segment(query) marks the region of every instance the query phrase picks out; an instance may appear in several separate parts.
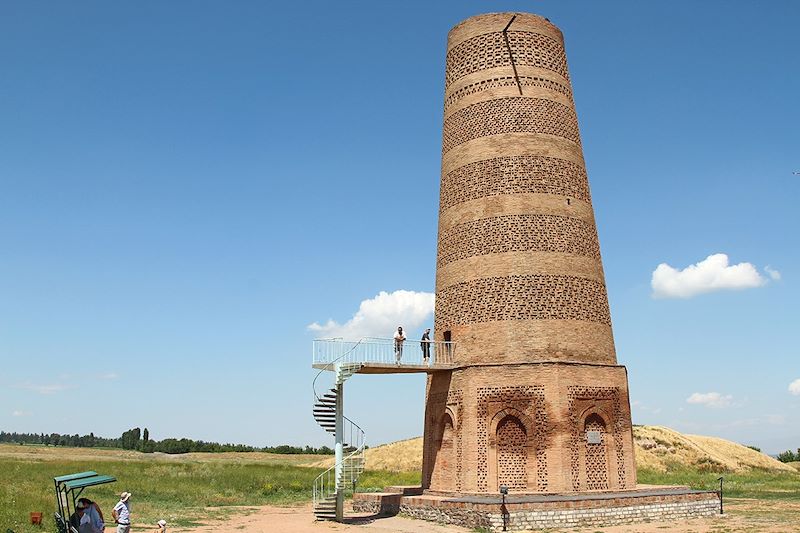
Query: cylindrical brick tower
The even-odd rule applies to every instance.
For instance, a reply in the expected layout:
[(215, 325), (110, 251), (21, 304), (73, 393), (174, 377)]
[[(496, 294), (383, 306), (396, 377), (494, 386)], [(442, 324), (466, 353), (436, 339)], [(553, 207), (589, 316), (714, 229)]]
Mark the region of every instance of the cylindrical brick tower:
[(561, 31), (545, 18), (530, 14), (502, 13), (475, 16), (453, 27), (448, 36), (436, 285), (435, 340), (455, 342), (456, 371), (433, 374), (429, 381), (426, 414), (423, 483), (431, 492), (494, 493), (504, 484), (513, 492), (552, 492), (625, 489), (636, 486), (626, 369), (617, 365), (602, 263)]

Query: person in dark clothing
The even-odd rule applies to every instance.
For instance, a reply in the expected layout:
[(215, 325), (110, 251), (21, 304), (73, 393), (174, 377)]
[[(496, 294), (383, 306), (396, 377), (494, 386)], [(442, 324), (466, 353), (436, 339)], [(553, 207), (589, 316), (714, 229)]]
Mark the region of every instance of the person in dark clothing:
[(83, 517), (86, 508), (84, 504), (78, 501), (76, 505), (75, 512), (70, 516), (69, 521), (70, 526), (76, 530), (79, 530), (81, 521)]
[(429, 328), (424, 331), (420, 343), (420, 345), (423, 355), (423, 364), (430, 364), (430, 330)]

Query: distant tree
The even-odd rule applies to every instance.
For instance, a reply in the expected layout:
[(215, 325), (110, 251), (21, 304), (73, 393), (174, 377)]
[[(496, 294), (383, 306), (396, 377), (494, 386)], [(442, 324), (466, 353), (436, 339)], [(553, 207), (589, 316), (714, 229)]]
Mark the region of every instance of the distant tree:
[(782, 462), (787, 463), (789, 462), (800, 461), (800, 449), (798, 449), (798, 455), (794, 454), (791, 450), (788, 450), (777, 455), (777, 459)]

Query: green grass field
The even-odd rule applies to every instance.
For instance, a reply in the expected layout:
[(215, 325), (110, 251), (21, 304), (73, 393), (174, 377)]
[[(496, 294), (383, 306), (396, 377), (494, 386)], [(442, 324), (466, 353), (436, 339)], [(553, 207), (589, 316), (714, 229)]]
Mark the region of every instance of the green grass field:
[[(94, 460), (80, 457), (69, 458), (71, 449), (61, 449), (65, 458), (29, 456), (7, 456), (10, 446), (0, 446), (0, 532), (10, 528), (16, 533), (54, 530), (53, 512), (55, 508), (53, 477), (67, 473), (91, 470), (115, 476), (118, 482), (87, 489), (83, 495), (100, 503), (109, 524), (111, 509), (123, 490), (133, 492), (132, 511), (135, 524), (149, 525), (164, 517), (173, 526), (186, 526), (227, 513), (226, 506), (258, 505), (286, 505), (310, 501), (313, 481), (323, 469), (298, 466), (298, 463), (318, 461), (320, 456), (277, 456), (253, 455), (253, 461), (238, 453), (233, 461), (225, 453), (194, 460), (178, 460), (127, 453), (133, 458)], [(396, 473), (367, 471), (360, 480), (359, 490), (376, 490), (387, 485), (419, 483), (419, 473)], [(29, 516), (32, 511), (44, 511), (44, 527), (31, 526)]]
[[(265, 505), (288, 505), (310, 501), (312, 481), (323, 469), (301, 465), (319, 461), (319, 456), (283, 456), (267, 454), (191, 454), (187, 456), (171, 457), (116, 451), (99, 452), (65, 448), (36, 450), (31, 447), (0, 445), (0, 532), (31, 533), (38, 531), (55, 531), (52, 516), (55, 506), (52, 477), (62, 474), (89, 470), (118, 477), (115, 483), (87, 489), (85, 495), (99, 503), (110, 521), (110, 511), (122, 490), (133, 492), (132, 509), (135, 524), (151, 525), (163, 517), (173, 526), (189, 526), (204, 520), (222, 517), (231, 512), (230, 506)], [(800, 474), (753, 471), (746, 474), (725, 474), (725, 494), (731, 498), (751, 498), (763, 501), (765, 506), (778, 500), (797, 501), (800, 494)], [(665, 473), (643, 470), (638, 471), (639, 483), (688, 485), (698, 489), (716, 489), (718, 474), (676, 466)], [(410, 485), (420, 483), (420, 472), (395, 473), (378, 471), (366, 471), (359, 481), (358, 491), (377, 491), (388, 485)], [(30, 511), (45, 512), (45, 523), (42, 529), (29, 524)]]
[(737, 498), (753, 498), (761, 500), (792, 500), (797, 501), (800, 496), (800, 473), (772, 472), (755, 470), (747, 473), (725, 473), (701, 472), (684, 467), (677, 467), (665, 473), (656, 472), (643, 469), (638, 470), (637, 474), (639, 483), (643, 484), (666, 485), (687, 485), (694, 489), (703, 490), (718, 490), (720, 484), (717, 480), (720, 476), (724, 477), (723, 486), (724, 497)]

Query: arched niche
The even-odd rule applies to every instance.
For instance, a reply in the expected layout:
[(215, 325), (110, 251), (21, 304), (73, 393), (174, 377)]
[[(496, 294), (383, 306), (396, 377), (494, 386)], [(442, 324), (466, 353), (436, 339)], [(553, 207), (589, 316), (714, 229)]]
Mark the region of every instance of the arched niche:
[(611, 486), (613, 478), (611, 471), (614, 442), (610, 417), (600, 409), (588, 409), (581, 418), (579, 451), (581, 487), (585, 490), (608, 490), (617, 486)]
[(434, 442), (435, 463), (433, 468), (430, 487), (432, 490), (451, 491), (455, 490), (456, 456), (456, 437), (457, 433), (456, 418), (452, 410), (448, 407), (442, 415), (436, 425), (436, 435)]
[(531, 492), (535, 490), (536, 480), (534, 462), (536, 454), (536, 446), (533, 419), (524, 413), (514, 408), (509, 407), (498, 412), (491, 420), (489, 425), (488, 460), (488, 473), (489, 487), (499, 491), (500, 484), (508, 487), (510, 491)]

